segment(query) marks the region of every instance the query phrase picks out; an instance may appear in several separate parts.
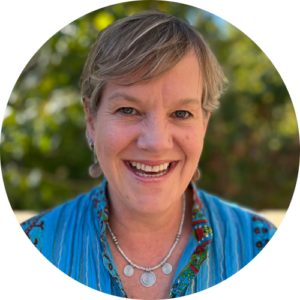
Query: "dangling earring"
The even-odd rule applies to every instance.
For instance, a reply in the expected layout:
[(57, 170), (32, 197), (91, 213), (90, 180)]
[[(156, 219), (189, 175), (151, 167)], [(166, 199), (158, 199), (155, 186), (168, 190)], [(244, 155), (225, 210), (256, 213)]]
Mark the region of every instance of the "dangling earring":
[(94, 178), (100, 177), (102, 173), (102, 170), (100, 165), (97, 159), (96, 150), (93, 142), (91, 138), (88, 133), (87, 131), (86, 134), (86, 135), (90, 149), (94, 152), (94, 158), (95, 162), (91, 167), (90, 165), (89, 172), (90, 176)]
[(201, 173), (199, 168), (197, 167), (195, 172), (193, 176), (193, 179), (196, 181), (200, 179)]

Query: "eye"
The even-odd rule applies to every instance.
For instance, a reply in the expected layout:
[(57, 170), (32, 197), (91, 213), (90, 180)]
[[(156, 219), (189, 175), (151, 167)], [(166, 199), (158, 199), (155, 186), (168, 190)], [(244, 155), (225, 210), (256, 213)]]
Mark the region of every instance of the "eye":
[(137, 112), (134, 108), (128, 107), (123, 107), (119, 109), (120, 112), (127, 115), (133, 115), (137, 113)]
[(174, 116), (177, 118), (186, 119), (190, 117), (191, 115), (188, 111), (180, 110), (175, 112), (174, 111)]

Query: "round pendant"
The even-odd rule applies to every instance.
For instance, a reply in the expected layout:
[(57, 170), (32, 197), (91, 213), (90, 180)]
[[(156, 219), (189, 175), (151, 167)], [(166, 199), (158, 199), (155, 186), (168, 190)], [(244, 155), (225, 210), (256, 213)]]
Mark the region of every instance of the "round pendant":
[(144, 272), (141, 277), (140, 280), (143, 286), (148, 287), (152, 286), (155, 282), (156, 281), (156, 277), (154, 273), (150, 271), (151, 272)]
[(166, 274), (170, 274), (172, 271), (172, 265), (168, 263), (165, 263), (162, 268), (163, 273)]
[(128, 266), (125, 266), (123, 271), (126, 276), (128, 277), (132, 276), (134, 272), (134, 268), (130, 265), (126, 265)]

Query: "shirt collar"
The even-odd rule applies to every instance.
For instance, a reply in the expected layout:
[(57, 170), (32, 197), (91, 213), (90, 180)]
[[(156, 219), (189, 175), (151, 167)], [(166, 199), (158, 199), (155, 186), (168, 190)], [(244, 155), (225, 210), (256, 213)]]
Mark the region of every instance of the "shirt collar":
[(194, 236), (198, 242), (201, 247), (205, 247), (207, 245), (211, 243), (213, 235), (212, 232), (211, 228), (208, 222), (204, 213), (203, 206), (202, 202), (200, 201), (201, 197), (199, 196), (197, 188), (194, 182), (192, 181), (190, 186), (192, 187), (193, 193), (193, 198), (192, 219), (192, 231), (196, 231)]
[[(192, 232), (194, 237), (202, 247), (210, 243), (212, 240), (213, 233), (204, 213), (203, 204), (196, 185), (192, 179), (188, 187), (192, 189), (193, 193), (192, 221)], [(106, 233), (106, 226), (108, 219), (108, 210), (107, 189), (107, 180), (105, 177), (99, 187), (95, 189), (92, 195), (92, 199), (94, 202), (94, 208), (100, 227), (100, 236)]]

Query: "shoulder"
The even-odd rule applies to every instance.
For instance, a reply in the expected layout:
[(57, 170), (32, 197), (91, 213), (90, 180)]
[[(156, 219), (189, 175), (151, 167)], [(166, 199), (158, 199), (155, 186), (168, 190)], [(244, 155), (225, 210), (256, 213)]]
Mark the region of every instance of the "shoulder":
[(268, 220), (258, 213), (251, 210), (223, 200), (218, 197), (211, 195), (201, 190), (197, 190), (198, 197), (203, 204), (203, 209), (213, 230), (219, 232), (220, 236), (227, 237), (233, 236), (238, 237), (246, 243), (252, 246), (254, 256), (258, 254), (266, 245), (276, 232), (276, 227)]
[(50, 234), (54, 234), (63, 226), (71, 226), (76, 222), (74, 221), (81, 223), (86, 216), (87, 212), (92, 214), (95, 213), (100, 215), (100, 211), (104, 208), (105, 204), (102, 203), (104, 194), (102, 190), (98, 187), (85, 194), (81, 195), (76, 198), (61, 205), (56, 208), (43, 212), (20, 224), (25, 233), (38, 250), (42, 252), (43, 243), (43, 239), (46, 231), (48, 236)]

